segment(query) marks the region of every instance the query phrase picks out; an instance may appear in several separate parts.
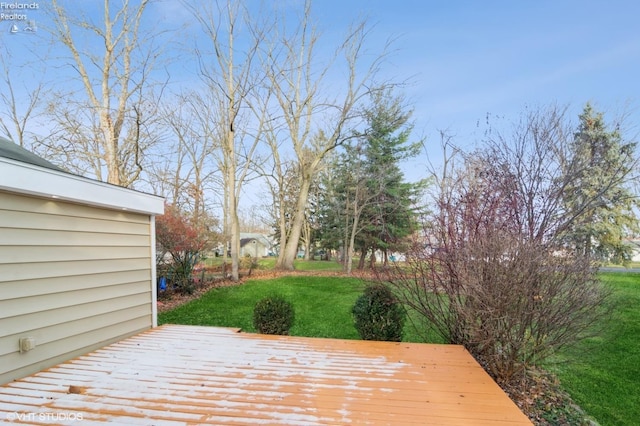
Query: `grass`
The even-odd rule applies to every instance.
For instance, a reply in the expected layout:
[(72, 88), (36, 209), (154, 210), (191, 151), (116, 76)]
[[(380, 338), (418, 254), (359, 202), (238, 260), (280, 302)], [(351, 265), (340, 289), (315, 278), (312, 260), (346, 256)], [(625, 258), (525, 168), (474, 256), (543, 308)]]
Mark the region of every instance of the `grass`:
[[(359, 339), (350, 311), (366, 285), (360, 280), (354, 278), (311, 276), (290, 276), (266, 280), (251, 280), (240, 286), (213, 289), (201, 297), (170, 311), (159, 314), (158, 320), (159, 324), (173, 323), (178, 324), (219, 326), (240, 328), (248, 332), (255, 332), (252, 320), (253, 308), (260, 299), (268, 295), (279, 294), (293, 304), (296, 317), (294, 325), (290, 331), (290, 335), (332, 338)], [(405, 329), (405, 341), (421, 342), (425, 340), (408, 320)]]
[[(295, 269), (301, 271), (342, 271), (342, 265), (338, 262), (334, 260), (329, 261), (311, 260), (308, 261), (300, 259), (294, 260)], [(259, 268), (269, 270), (274, 268), (277, 259), (274, 257), (267, 257), (258, 259)], [(222, 257), (211, 257), (205, 259), (202, 263), (206, 266), (218, 266), (222, 265)]]
[(358, 335), (352, 325), (350, 314), (351, 307), (364, 287), (359, 280), (334, 277), (291, 276), (267, 280), (251, 280), (238, 287), (225, 287), (211, 290), (203, 296), (171, 311), (159, 315), (159, 323), (173, 323), (233, 327), (241, 328), (245, 331), (256, 332), (252, 322), (253, 308), (260, 299), (268, 295), (279, 294), (292, 303), (296, 314), (296, 319), (290, 335), (357, 339)]
[(294, 264), (296, 269), (300, 271), (342, 271), (342, 264), (336, 261), (321, 261), (313, 260), (315, 261), (296, 260)]
[[(308, 260), (296, 259), (294, 262), (294, 266), (297, 271), (331, 271), (338, 272), (342, 271), (342, 265), (338, 262), (334, 260), (330, 261)], [(260, 269), (269, 270), (274, 269), (276, 262), (276, 257), (270, 257), (257, 260)]]
[(637, 424), (640, 418), (640, 344), (638, 340), (640, 333), (640, 274), (628, 273), (602, 273), (602, 279), (611, 285), (614, 291), (610, 303), (614, 304), (613, 316), (602, 325), (603, 330), (599, 336), (586, 339), (575, 346), (563, 350), (554, 361), (559, 362), (551, 367), (560, 379), (562, 386), (585, 411), (602, 425), (624, 425)]

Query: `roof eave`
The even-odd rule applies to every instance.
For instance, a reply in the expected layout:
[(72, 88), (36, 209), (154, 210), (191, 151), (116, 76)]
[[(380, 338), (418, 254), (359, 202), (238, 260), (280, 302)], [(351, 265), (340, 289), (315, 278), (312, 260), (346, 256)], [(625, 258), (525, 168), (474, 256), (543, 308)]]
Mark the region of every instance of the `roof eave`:
[(0, 190), (28, 195), (50, 198), (121, 211), (128, 211), (152, 215), (162, 214), (164, 210), (164, 198), (144, 193), (71, 174), (29, 164), (7, 158), (0, 157)]

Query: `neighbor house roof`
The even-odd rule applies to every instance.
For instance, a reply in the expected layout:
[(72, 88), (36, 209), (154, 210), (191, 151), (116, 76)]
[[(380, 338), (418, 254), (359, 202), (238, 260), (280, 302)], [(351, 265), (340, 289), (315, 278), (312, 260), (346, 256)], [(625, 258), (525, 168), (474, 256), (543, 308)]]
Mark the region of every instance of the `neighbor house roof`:
[(0, 387), (0, 418), (10, 416), (30, 424), (41, 424), (39, 413), (70, 413), (88, 423), (187, 425), (254, 424), (329, 425), (346, 424), (531, 425), (527, 418), (462, 346), (309, 338), (241, 333), (234, 329), (210, 327), (165, 325), (145, 332), (86, 355)]
[(5, 138), (0, 137), (0, 191), (58, 199), (66, 201), (117, 210), (124, 210), (148, 214), (162, 214), (164, 210), (164, 198), (76, 175), (65, 171), (46, 160), (36, 155)]
[[(247, 244), (249, 242), (252, 240), (255, 240), (259, 242), (264, 246), (267, 247), (271, 247), (272, 245), (271, 241), (269, 241), (268, 237), (262, 234), (258, 233), (240, 233), (241, 243), (241, 245)], [(244, 244), (242, 242), (244, 240)]]
[(264, 246), (269, 247), (269, 246), (265, 241), (264, 239), (252, 238), (241, 238), (240, 241), (240, 246), (243, 247), (249, 244), (253, 241), (255, 241), (258, 243), (259, 243)]

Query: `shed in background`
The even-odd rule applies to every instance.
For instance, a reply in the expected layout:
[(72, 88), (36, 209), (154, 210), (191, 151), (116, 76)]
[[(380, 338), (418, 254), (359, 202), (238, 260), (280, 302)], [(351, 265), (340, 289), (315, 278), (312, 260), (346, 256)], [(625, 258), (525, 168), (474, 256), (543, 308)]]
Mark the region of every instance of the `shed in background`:
[(268, 256), (272, 251), (272, 245), (268, 238), (262, 234), (252, 233), (240, 233), (240, 256), (250, 256), (254, 258), (259, 258)]

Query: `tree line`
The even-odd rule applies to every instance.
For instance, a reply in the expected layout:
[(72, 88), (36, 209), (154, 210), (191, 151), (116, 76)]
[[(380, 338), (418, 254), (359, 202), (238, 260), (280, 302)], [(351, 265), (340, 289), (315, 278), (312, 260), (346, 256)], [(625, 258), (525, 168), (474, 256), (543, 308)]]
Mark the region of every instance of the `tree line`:
[[(454, 183), (467, 186), (463, 215), (508, 214), (504, 199), (523, 208), (509, 212), (516, 228), (538, 241), (562, 241), (563, 249), (625, 263), (630, 257), (629, 237), (638, 232), (635, 216), (635, 145), (605, 123), (603, 115), (587, 105), (573, 134), (564, 110), (551, 108), (524, 116), (519, 128), (509, 133), (488, 133), (476, 151), (464, 153), (452, 143), (456, 159), (445, 156), (442, 175), (426, 169), (422, 182), (406, 183), (399, 164), (425, 148), (425, 141), (412, 139), (411, 109), (400, 93), (402, 83), (381, 78), (390, 44), (371, 49), (371, 28), (366, 21), (356, 22), (333, 42), (318, 31), (310, 0), (294, 12), (263, 4), (258, 12), (248, 9), (245, 1), (229, 0), (204, 4), (182, 3), (200, 37), (179, 51), (191, 57), (190, 84), (180, 87), (169, 60), (181, 61), (162, 47), (177, 34), (160, 29), (149, 31), (156, 2), (149, 0), (114, 2), (105, 0), (98, 20), (85, 9), (55, 0), (45, 9), (51, 24), (42, 30), (65, 54), (51, 59), (54, 66), (67, 71), (68, 83), (51, 85), (45, 78), (36, 79), (26, 98), (15, 96), (16, 69), (9, 66), (12, 54), (7, 45), (2, 74), (10, 90), (1, 93), (6, 112), (0, 118), (4, 134), (71, 171), (119, 185), (158, 193), (200, 228), (217, 228), (231, 255), (231, 277), (238, 279), (240, 240), (239, 202), (247, 188), (257, 178), (268, 187), (270, 220), (280, 247), (276, 268), (291, 269), (301, 243), (309, 254), (316, 248), (339, 251), (347, 273), (357, 255), (359, 268), (379, 260), (386, 264), (392, 254), (408, 250), (410, 237), (435, 238), (421, 223), (441, 205), (425, 196), (434, 190), (446, 195)], [(487, 191), (494, 194), (496, 205), (477, 205), (478, 211), (468, 209)], [(48, 122), (49, 133), (41, 135), (29, 128), (39, 120)], [(442, 243), (426, 241), (436, 251)], [(213, 217), (218, 208), (222, 217)]]
[[(49, 69), (65, 69), (67, 80), (52, 87), (43, 76), (29, 93), (30, 101), (26, 105), (13, 96), (2, 97), (8, 112), (2, 116), (2, 129), (20, 145), (25, 145), (73, 172), (131, 188), (148, 189), (166, 197), (170, 203), (191, 214), (194, 222), (206, 224), (214, 205), (223, 211), (220, 232), (230, 249), (232, 277), (238, 279), (239, 229), (238, 203), (248, 181), (260, 177), (270, 182), (276, 206), (294, 167), (297, 190), (288, 215), (290, 223), (279, 235), (280, 249), (277, 262), (278, 269), (292, 269), (304, 223), (310, 188), (324, 157), (351, 137), (350, 133), (363, 119), (359, 108), (373, 94), (395, 84), (376, 80), (387, 52), (384, 47), (371, 54), (367, 45), (370, 29), (365, 21), (355, 23), (335, 42), (323, 43), (308, 0), (292, 15), (287, 10), (265, 4), (258, 11), (249, 9), (246, 2), (233, 0), (202, 3), (181, 2), (198, 31), (197, 41), (186, 49), (194, 66), (188, 87), (175, 92), (173, 80), (181, 78), (170, 73), (167, 60), (179, 60), (163, 50), (162, 43), (180, 34), (157, 29), (148, 20), (158, 3), (149, 0), (114, 2), (105, 0), (97, 19), (86, 7), (55, 0), (44, 9), (52, 25), (40, 27), (64, 55), (49, 58)], [(46, 121), (50, 131), (44, 135), (29, 131), (28, 124), (37, 118)], [(5, 77), (12, 88), (14, 70), (5, 63)], [(339, 85), (333, 81), (340, 74)]]

